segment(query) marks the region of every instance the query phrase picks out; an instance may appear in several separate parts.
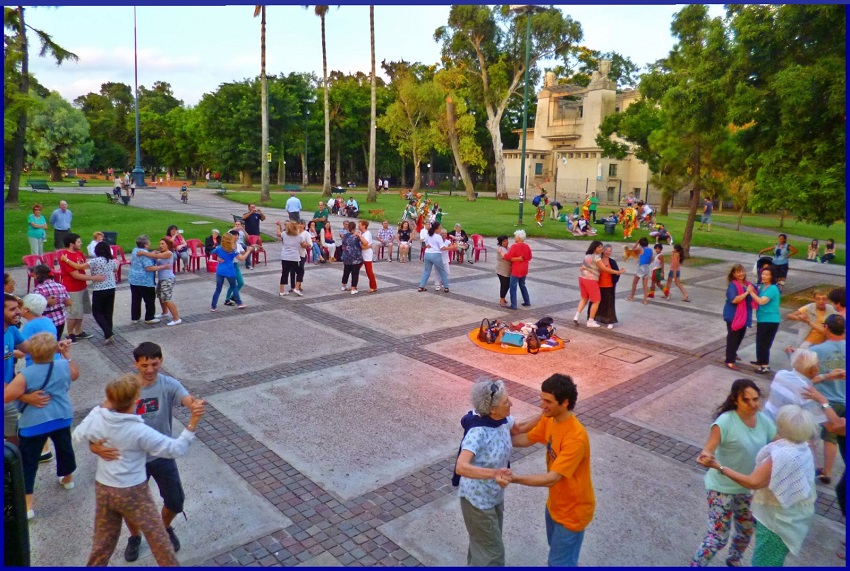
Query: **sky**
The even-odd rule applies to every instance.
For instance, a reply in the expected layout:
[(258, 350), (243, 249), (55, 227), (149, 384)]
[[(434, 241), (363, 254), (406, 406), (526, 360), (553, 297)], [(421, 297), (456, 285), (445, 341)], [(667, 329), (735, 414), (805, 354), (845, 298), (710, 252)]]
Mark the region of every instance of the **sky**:
[[(138, 44), (138, 84), (150, 87), (156, 80), (169, 82), (176, 97), (188, 105), (196, 105), (204, 93), (212, 92), (222, 83), (257, 76), (260, 71), (260, 18), (253, 18), (253, 6), (195, 6), (165, 7), (141, 6), (136, 9)], [(50, 59), (37, 57), (39, 45), (30, 33), (30, 69), (42, 84), (71, 100), (86, 93), (99, 91), (101, 84), (109, 81), (133, 85), (133, 8), (129, 6), (82, 7), (28, 8), (25, 14), (27, 25), (48, 32), (58, 44), (80, 56), (78, 63), (68, 62), (58, 67)], [(671, 18), (683, 5), (597, 5), (591, 6), (559, 5), (562, 11), (581, 23), (584, 34), (583, 45), (602, 52), (617, 51), (642, 66), (666, 56), (675, 43), (670, 34)], [(383, 6), (375, 6), (376, 66), (383, 60), (435, 63), (440, 59), (440, 46), (433, 38), (435, 29), (446, 24), (450, 6), (429, 5)], [(320, 20), (312, 10), (299, 6), (267, 6), (267, 73), (313, 72), (321, 78), (322, 71)], [(370, 71), (369, 6), (331, 6), (326, 17), (328, 69), (349, 73)], [(722, 16), (722, 5), (712, 5), (711, 15)]]

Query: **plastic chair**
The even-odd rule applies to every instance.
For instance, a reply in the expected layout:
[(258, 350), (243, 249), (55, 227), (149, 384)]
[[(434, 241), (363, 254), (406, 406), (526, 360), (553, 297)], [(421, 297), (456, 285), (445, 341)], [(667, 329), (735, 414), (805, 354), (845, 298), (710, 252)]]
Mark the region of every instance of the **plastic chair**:
[(42, 263), (42, 258), (37, 255), (26, 255), (22, 257), (23, 264), (27, 269), (27, 294), (31, 293), (30, 292), (31, 285), (35, 280), (35, 276), (33, 270), (36, 266)]
[(475, 262), (479, 262), (480, 253), (483, 252), (485, 257), (485, 263), (487, 260), (487, 249), (484, 244), (484, 240), (483, 235), (475, 234), (471, 236), (473, 244), (473, 256)]
[(116, 245), (111, 245), (110, 247), (113, 257), (117, 263), (117, 267), (115, 272), (116, 278), (116, 282), (119, 283), (121, 282), (121, 271), (122, 267), (126, 265), (129, 266), (131, 262), (127, 260), (125, 254), (123, 250), (120, 246)]
[(191, 239), (187, 240), (187, 244), (189, 255), (189, 262), (188, 271), (194, 272), (200, 269), (200, 260), (203, 258), (205, 262), (207, 257), (202, 242), (197, 239)]
[[(267, 265), (267, 253), (263, 246), (260, 236), (251, 235), (247, 235), (248, 244), (255, 247), (252, 253), (252, 265), (256, 266), (259, 262), (260, 253), (263, 257), (264, 265)], [(309, 262), (310, 252), (308, 249), (308, 260)]]
[(53, 279), (58, 283), (62, 284), (62, 275), (59, 268), (59, 263), (60, 251), (56, 251), (52, 252), (46, 252), (41, 256), (42, 264), (46, 265), (50, 268), (53, 275)]

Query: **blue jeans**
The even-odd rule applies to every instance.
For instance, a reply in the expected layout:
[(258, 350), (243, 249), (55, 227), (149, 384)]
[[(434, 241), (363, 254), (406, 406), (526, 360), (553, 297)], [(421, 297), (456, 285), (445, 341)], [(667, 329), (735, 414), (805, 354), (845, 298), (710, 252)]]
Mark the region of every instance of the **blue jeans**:
[(234, 292), (241, 292), (241, 290), (244, 285), (244, 280), (242, 275), (241, 270), (237, 264), (234, 264), (235, 271), (236, 275), (235, 279), (236, 283), (235, 289), (232, 285), (229, 285), (228, 289), (225, 296), (225, 302), (230, 301), (234, 296)]
[(517, 287), (518, 285), (522, 296), (524, 305), (530, 305), (530, 299), (528, 291), (525, 284), (526, 276), (520, 277), (511, 276), (509, 285), (510, 299), (510, 307), (515, 309), (517, 306)]
[(547, 539), (550, 549), (548, 560), (548, 566), (553, 567), (573, 567), (578, 566), (578, 561), (581, 547), (584, 535), (584, 530), (577, 532), (571, 531), (562, 525), (554, 521), (546, 508), (545, 511), (545, 521), (546, 525)]
[(316, 243), (312, 243), (312, 251), (313, 263), (317, 263), (323, 258), (320, 246)]
[(216, 273), (216, 288), (212, 300), (211, 308), (215, 309), (217, 308), (217, 304), (222, 290), (224, 281), (227, 280), (230, 288), (234, 289), (233, 299), (237, 304), (241, 305), (242, 301), (238, 291), (235, 277), (227, 276), (227, 277)]
[(427, 253), (426, 251), (424, 258), (424, 265), (422, 277), (420, 281), (419, 287), (424, 288), (430, 276), (432, 268), (436, 268), (440, 276), (441, 283), (445, 289), (449, 287), (448, 276), (444, 267), (441, 253)]

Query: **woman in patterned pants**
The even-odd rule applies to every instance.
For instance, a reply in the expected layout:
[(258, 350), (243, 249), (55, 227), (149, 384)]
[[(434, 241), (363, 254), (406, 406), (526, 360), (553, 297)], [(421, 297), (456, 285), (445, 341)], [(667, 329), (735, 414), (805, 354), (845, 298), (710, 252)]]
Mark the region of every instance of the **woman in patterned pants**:
[(106, 385), (106, 402), (93, 410), (74, 431), (73, 438), (78, 446), (105, 439), (116, 449), (112, 461), (98, 456), (96, 478), (96, 504), (93, 543), (87, 566), (106, 566), (116, 547), (121, 531), (122, 519), (139, 527), (147, 540), (156, 561), (160, 566), (179, 566), (170, 540), (147, 485), (145, 462), (148, 453), (163, 458), (175, 458), (187, 452), (198, 423), (205, 411), (203, 400), (191, 407), (191, 417), (180, 437), (173, 439), (144, 424), (142, 418), (136, 414), (136, 404), (140, 396), (140, 382), (135, 374), (125, 374)]

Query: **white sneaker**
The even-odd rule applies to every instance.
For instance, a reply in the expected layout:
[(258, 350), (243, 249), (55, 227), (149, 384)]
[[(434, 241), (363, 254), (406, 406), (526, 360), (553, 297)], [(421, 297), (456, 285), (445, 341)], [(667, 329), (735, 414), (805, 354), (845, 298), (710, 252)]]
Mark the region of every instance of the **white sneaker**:
[(73, 489), (75, 486), (75, 484), (73, 480), (69, 482), (66, 483), (62, 481), (65, 477), (65, 476), (58, 478), (59, 483), (64, 489), (69, 490)]
[(286, 296), (287, 296), (291, 294), (292, 290), (288, 290), (279, 295)]
[(156, 318), (153, 318), (155, 319), (145, 321), (146, 324), (156, 324), (160, 322), (160, 319)]
[(613, 324), (608, 324), (607, 327), (607, 329), (613, 329)]
[(341, 291), (347, 291), (348, 289), (347, 287), (343, 285), (341, 288)]
[(303, 297), (303, 293), (302, 290), (298, 289), (296, 289), (295, 288), (294, 293), (300, 297)]
[(592, 328), (599, 328), (600, 324), (593, 319), (589, 319), (587, 322), (587, 327)]
[(34, 510), (28, 510), (27, 513), (27, 520), (32, 519), (35, 517), (35, 513)]
[(574, 319), (573, 319), (576, 324), (580, 323), (579, 322), (579, 318), (580, 316), (578, 312), (576, 315), (575, 313)]
[(170, 326), (178, 325), (182, 323), (182, 319), (176, 319), (178, 320), (173, 320), (169, 322), (165, 325)]
[(353, 288), (351, 290), (351, 295), (354, 295), (358, 293), (358, 290)]

